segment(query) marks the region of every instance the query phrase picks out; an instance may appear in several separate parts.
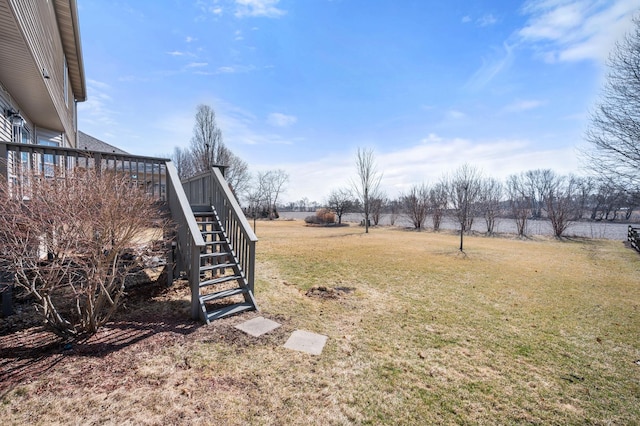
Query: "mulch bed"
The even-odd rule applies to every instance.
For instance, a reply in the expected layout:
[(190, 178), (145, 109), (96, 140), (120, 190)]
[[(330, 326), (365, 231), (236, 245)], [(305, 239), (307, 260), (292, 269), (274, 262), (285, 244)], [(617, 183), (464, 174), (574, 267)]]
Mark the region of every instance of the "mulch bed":
[[(130, 370), (142, 356), (147, 357), (159, 353), (170, 345), (197, 342), (222, 342), (240, 348), (255, 345), (283, 345), (292, 329), (286, 325), (288, 319), (259, 312), (251, 312), (218, 320), (208, 326), (190, 319), (189, 287), (187, 282), (177, 282), (170, 287), (156, 283), (146, 283), (128, 291), (124, 305), (111, 321), (94, 335), (71, 342), (65, 341), (40, 324), (41, 319), (28, 303), (16, 303), (14, 315), (0, 319), (0, 399), (17, 386), (30, 383), (48, 372), (64, 368), (68, 383), (109, 391), (115, 388), (133, 386)], [(254, 338), (235, 328), (236, 324), (257, 316), (268, 317), (284, 325), (273, 332), (259, 338)], [(96, 375), (86, 373), (100, 368), (100, 379), (96, 381)]]

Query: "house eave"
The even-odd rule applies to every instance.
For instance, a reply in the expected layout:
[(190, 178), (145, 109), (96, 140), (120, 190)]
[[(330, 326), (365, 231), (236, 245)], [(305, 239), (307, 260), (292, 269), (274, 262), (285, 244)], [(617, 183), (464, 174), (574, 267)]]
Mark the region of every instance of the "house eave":
[(64, 51), (66, 56), (72, 90), (76, 101), (81, 102), (86, 101), (86, 85), (80, 35), (79, 20), (76, 0), (55, 0), (54, 5)]

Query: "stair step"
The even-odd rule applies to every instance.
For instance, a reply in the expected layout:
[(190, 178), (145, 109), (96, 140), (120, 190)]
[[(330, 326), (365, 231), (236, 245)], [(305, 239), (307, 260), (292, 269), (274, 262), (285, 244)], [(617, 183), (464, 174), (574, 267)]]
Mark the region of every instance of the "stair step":
[(201, 266), (198, 271), (203, 272), (217, 269), (230, 268), (231, 268), (236, 265), (233, 263), (222, 263), (220, 264)]
[(201, 231), (201, 233), (203, 236), (208, 235), (219, 235), (224, 233), (221, 231)]
[(207, 312), (206, 317), (206, 322), (209, 323), (213, 320), (236, 314), (246, 311), (255, 309), (253, 305), (245, 302), (227, 306), (213, 311)]
[(230, 281), (242, 279), (243, 277), (239, 275), (228, 275), (230, 276), (225, 276), (200, 282), (199, 285), (200, 288), (208, 286), (222, 283)]
[(248, 290), (241, 288), (236, 288), (234, 289), (230, 289), (208, 294), (206, 295), (200, 296), (200, 304), (205, 303), (210, 301), (217, 300), (237, 295), (245, 293)]
[(200, 259), (214, 258), (219, 257), (227, 256), (231, 256), (231, 253), (229, 252), (214, 252), (210, 253), (201, 253), (200, 255)]
[(216, 241), (205, 241), (205, 245), (215, 245), (226, 244), (226, 241), (222, 241), (218, 240)]
[(215, 215), (216, 214), (212, 211), (210, 210), (208, 211), (197, 211), (193, 212), (194, 216), (197, 217), (210, 217)]

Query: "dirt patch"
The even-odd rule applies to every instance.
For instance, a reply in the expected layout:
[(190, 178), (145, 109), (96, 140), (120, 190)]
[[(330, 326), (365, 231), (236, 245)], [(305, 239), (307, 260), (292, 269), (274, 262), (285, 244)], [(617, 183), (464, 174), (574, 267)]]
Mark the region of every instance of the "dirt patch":
[[(282, 346), (293, 329), (286, 317), (269, 315), (263, 312), (251, 312), (218, 320), (207, 326), (190, 319), (190, 292), (187, 281), (177, 281), (170, 287), (165, 286), (163, 281), (140, 283), (127, 290), (127, 296), (123, 305), (111, 321), (92, 336), (70, 342), (61, 339), (42, 325), (42, 320), (28, 301), (16, 303), (14, 315), (0, 319), (0, 398), (18, 386), (35, 381), (44, 374), (49, 374), (55, 371), (64, 371), (65, 382), (97, 390), (110, 391), (119, 387), (125, 388), (136, 386), (135, 378), (131, 376), (131, 366), (136, 364), (140, 359), (158, 356), (168, 347), (214, 342), (232, 347), (239, 351), (256, 346)], [(257, 338), (236, 329), (235, 325), (259, 315), (283, 324), (280, 328)], [(93, 373), (88, 375), (87, 368), (92, 369)], [(47, 386), (57, 386), (54, 382)]]
[(346, 287), (342, 286), (333, 288), (324, 286), (316, 286), (308, 290), (305, 295), (309, 297), (324, 299), (338, 299), (343, 297), (355, 291), (355, 288), (351, 287)]

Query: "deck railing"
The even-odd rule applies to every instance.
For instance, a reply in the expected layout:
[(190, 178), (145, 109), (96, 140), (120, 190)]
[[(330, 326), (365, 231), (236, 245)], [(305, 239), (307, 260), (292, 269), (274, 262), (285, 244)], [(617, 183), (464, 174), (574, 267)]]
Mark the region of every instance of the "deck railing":
[(255, 253), (257, 239), (219, 167), (213, 167), (211, 171), (202, 173), (183, 181), (183, 188), (191, 206), (213, 206), (222, 224), (223, 229), (230, 241), (231, 246), (245, 276), (249, 290), (254, 293), (255, 277)]
[(183, 189), (176, 169), (172, 162), (166, 162), (167, 178), (167, 198), (172, 217), (177, 226), (175, 242), (176, 251), (178, 255), (177, 262), (177, 270), (186, 271), (191, 289), (191, 313), (192, 319), (197, 320), (200, 315), (199, 290), (200, 266), (200, 257), (201, 249), (205, 247), (205, 243)]
[(66, 172), (78, 167), (89, 169), (94, 169), (98, 172), (105, 170), (111, 170), (128, 175), (131, 182), (137, 184), (157, 200), (166, 201), (166, 159), (125, 154), (109, 153), (68, 148), (6, 142), (0, 142), (0, 175), (8, 180), (10, 185), (18, 189), (21, 185), (21, 179), (28, 175), (24, 172), (36, 173), (48, 177), (63, 178)]

